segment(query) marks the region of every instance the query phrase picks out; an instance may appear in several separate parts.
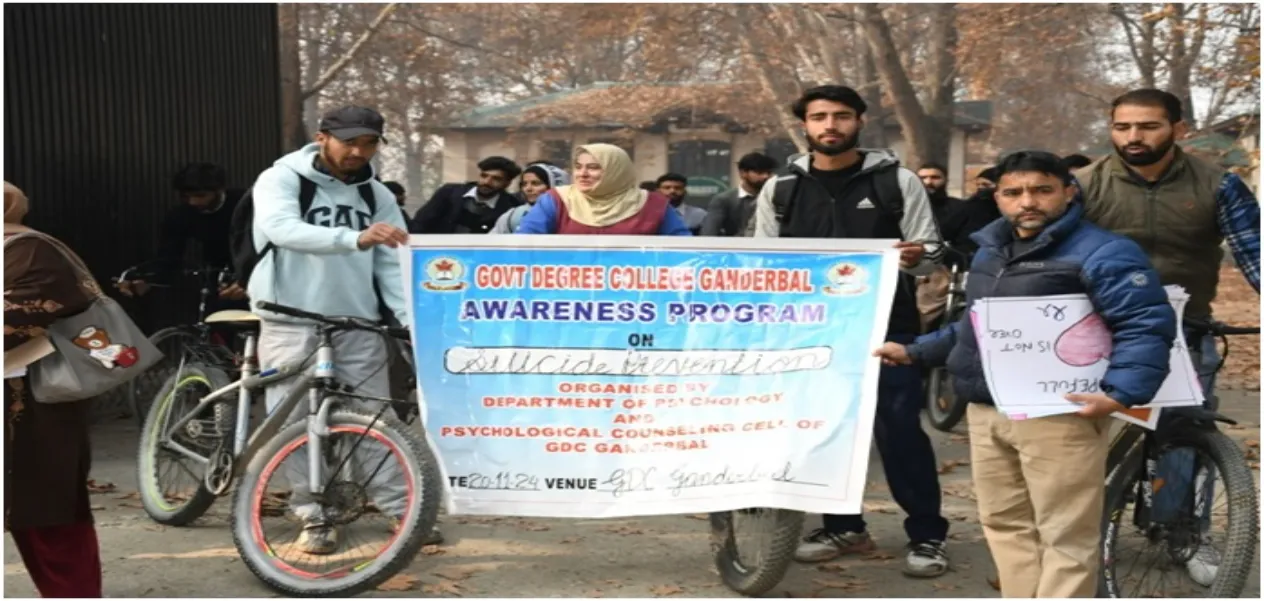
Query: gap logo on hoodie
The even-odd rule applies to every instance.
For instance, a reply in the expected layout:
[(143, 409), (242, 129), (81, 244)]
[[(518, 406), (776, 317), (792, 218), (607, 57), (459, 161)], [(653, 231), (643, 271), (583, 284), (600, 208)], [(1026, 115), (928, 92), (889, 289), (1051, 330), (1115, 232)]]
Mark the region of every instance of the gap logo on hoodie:
[(353, 207), (344, 205), (337, 205), (333, 207), (325, 206), (313, 206), (305, 217), (306, 221), (313, 225), (324, 227), (345, 227), (360, 231), (368, 229), (372, 223), (373, 214), (363, 211), (357, 210)]

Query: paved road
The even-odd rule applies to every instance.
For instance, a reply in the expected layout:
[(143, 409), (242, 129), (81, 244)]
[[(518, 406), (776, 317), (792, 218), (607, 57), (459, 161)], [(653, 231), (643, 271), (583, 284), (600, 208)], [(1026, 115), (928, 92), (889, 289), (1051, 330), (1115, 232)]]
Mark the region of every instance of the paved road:
[[(564, 597), (726, 597), (732, 594), (719, 583), (709, 556), (706, 522), (687, 515), (657, 518), (606, 520), (566, 520), (444, 517), (443, 524), (448, 541), (437, 555), (420, 555), (405, 572), (408, 591), (376, 591), (369, 596)], [(125, 421), (99, 425), (94, 436), (96, 455), (94, 479), (117, 484), (117, 492), (94, 496), (104, 564), (106, 593), (114, 597), (255, 597), (276, 595), (257, 581), (237, 557), (227, 524), (225, 499), (195, 526), (181, 529), (165, 528), (148, 521), (136, 501), (122, 497), (135, 489), (134, 467), (136, 430)], [(961, 434), (931, 432), (943, 470), (945, 513), (953, 523), (950, 551), (955, 570), (938, 580), (912, 580), (901, 575), (902, 518), (882, 479), (882, 471), (874, 452), (866, 504), (870, 526), (881, 547), (872, 557), (833, 562), (822, 567), (796, 565), (770, 597), (998, 597), (987, 582), (993, 569), (978, 524), (972, 497), (967, 441)], [(1240, 441), (1259, 440), (1259, 392), (1238, 392), (1225, 394), (1224, 410), (1247, 426), (1227, 431)], [(8, 596), (30, 597), (35, 594), (9, 537), (5, 538), (5, 591)], [(1244, 597), (1260, 597), (1258, 571)], [(819, 526), (819, 519), (812, 515), (808, 527)]]

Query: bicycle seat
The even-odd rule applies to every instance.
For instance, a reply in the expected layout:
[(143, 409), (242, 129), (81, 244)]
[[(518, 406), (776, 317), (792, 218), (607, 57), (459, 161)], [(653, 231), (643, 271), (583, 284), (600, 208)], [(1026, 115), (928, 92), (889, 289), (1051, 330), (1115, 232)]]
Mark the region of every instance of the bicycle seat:
[(213, 313), (207, 316), (204, 321), (206, 323), (248, 323), (259, 322), (261, 318), (249, 311), (241, 310), (222, 310)]

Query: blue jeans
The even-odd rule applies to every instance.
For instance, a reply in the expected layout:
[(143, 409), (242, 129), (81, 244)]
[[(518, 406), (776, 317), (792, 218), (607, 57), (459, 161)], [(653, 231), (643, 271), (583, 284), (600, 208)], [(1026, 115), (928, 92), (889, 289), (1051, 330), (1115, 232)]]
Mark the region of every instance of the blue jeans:
[[(1201, 532), (1206, 533), (1210, 530), (1211, 503), (1214, 498), (1215, 471), (1213, 465), (1204, 465), (1201, 473), (1196, 473), (1196, 452), (1190, 447), (1170, 449), (1160, 457), (1156, 469), (1156, 476), (1166, 484), (1153, 493), (1152, 519), (1157, 522), (1165, 522), (1177, 518), (1188, 496), (1191, 484), (1201, 479), (1200, 503), (1195, 503), (1203, 509), (1200, 513)], [(1206, 398), (1203, 406), (1212, 410), (1218, 409), (1218, 401), (1214, 398), (1215, 382), (1215, 370), (1220, 361), (1215, 336), (1203, 336), (1196, 344), (1190, 343), (1191, 357)]]
[[(921, 370), (916, 366), (883, 366), (881, 370), (874, 427), (874, 438), (882, 461), (887, 483), (894, 499), (907, 515), (903, 525), (910, 542), (945, 541), (950, 524), (941, 515), (941, 493), (937, 463), (931, 441), (921, 426), (920, 412), (924, 403)], [(866, 532), (866, 525), (862, 515), (826, 515), (822, 516), (824, 529), (833, 533)], [(894, 334), (887, 339), (903, 344), (910, 344), (915, 336)]]

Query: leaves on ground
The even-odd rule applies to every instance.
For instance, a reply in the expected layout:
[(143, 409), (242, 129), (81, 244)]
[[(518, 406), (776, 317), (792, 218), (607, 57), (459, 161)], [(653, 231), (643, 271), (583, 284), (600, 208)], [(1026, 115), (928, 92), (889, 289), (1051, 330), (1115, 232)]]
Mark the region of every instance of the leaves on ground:
[(651, 594), (656, 597), (665, 597), (679, 594), (685, 592), (680, 586), (669, 584), (665, 585), (658, 585), (650, 589)]
[(569, 537), (562, 538), (559, 542), (559, 544), (572, 544), (580, 542), (584, 539), (578, 536), (567, 536)]
[(853, 591), (866, 589), (869, 584), (865, 581), (853, 578), (815, 578), (811, 581), (816, 585), (826, 589), (836, 589)]
[(689, 514), (685, 516), (689, 519), (697, 520), (701, 520), (705, 521), (710, 519), (710, 516), (707, 514)]
[(957, 590), (959, 587), (953, 584), (942, 582), (933, 582), (933, 588), (937, 590), (944, 591), (948, 591)]
[(988, 577), (987, 582), (993, 589), (999, 591), (1001, 590), (999, 576), (995, 577)]
[(955, 434), (950, 436), (950, 441), (958, 443), (969, 443), (969, 437), (965, 435), (959, 435)]
[(818, 564), (816, 568), (819, 571), (841, 573), (847, 571), (847, 566), (839, 563), (826, 563), (822, 564)]
[(110, 482), (98, 482), (92, 478), (87, 481), (87, 488), (91, 494), (100, 494), (114, 492), (117, 488), (115, 484)]
[(142, 509), (144, 508), (142, 504), (134, 502), (121, 502), (117, 505), (120, 507), (132, 508), (137, 509)]
[(938, 469), (938, 474), (947, 474), (955, 470), (956, 467), (961, 466), (970, 466), (969, 462), (965, 460), (955, 459), (951, 460), (947, 460), (943, 461)]
[(379, 591), (391, 592), (416, 590), (419, 583), (418, 578), (407, 574), (397, 574), (376, 587)]
[(445, 554), (447, 552), (445, 550), (437, 545), (427, 545), (423, 546), (421, 550), (422, 554), (430, 556), (441, 555)]
[(468, 579), (474, 574), (484, 570), (485, 568), (477, 566), (461, 565), (452, 565), (442, 567), (434, 571), (433, 574), (441, 578), (456, 581), (462, 581)]
[(422, 589), (425, 594), (432, 595), (437, 595), (448, 594), (458, 596), (462, 596), (464, 591), (462, 585), (447, 579), (441, 579), (436, 583), (428, 583), (423, 585)]
[(114, 497), (115, 500), (137, 500), (141, 499), (141, 494), (137, 491), (133, 491), (128, 493)]
[(601, 531), (622, 536), (643, 535), (644, 531), (640, 528), (636, 528), (626, 525), (619, 525), (615, 526), (611, 526), (603, 527)]
[(895, 556), (889, 553), (878, 551), (876, 551), (869, 554), (864, 557), (865, 560), (876, 561), (884, 561), (891, 560), (895, 559)]
[(1247, 440), (1244, 442), (1245, 446), (1249, 448), (1258, 449), (1260, 445), (1259, 440), (1251, 439), (1253, 440)]

